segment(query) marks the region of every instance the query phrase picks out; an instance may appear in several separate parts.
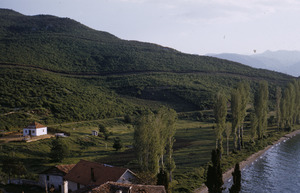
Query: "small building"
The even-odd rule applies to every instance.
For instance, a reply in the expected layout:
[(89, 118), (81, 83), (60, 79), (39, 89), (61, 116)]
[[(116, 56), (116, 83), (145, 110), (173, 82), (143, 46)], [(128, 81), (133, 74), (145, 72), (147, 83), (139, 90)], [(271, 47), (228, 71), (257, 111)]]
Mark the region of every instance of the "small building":
[(98, 136), (98, 131), (94, 130), (92, 132), (93, 137), (94, 136)]
[(35, 136), (46, 135), (47, 133), (47, 127), (39, 123), (35, 122), (34, 122), (27, 127), (28, 128), (23, 128), (23, 136)]
[(114, 182), (107, 182), (99, 186), (93, 187), (86, 187), (71, 193), (74, 193), (119, 193), (166, 193), (165, 187), (161, 185), (151, 185), (131, 184), (126, 184)]
[(52, 167), (45, 171), (40, 173), (39, 176), (39, 185), (44, 188), (48, 187), (47, 188), (48, 191), (50, 188), (54, 188), (56, 190), (60, 192), (63, 192), (63, 187), (64, 181), (63, 177), (75, 166), (75, 164), (71, 164), (69, 165), (57, 165), (53, 167)]
[(82, 160), (80, 160), (73, 168), (69, 173), (65, 175), (64, 179), (65, 179), (64, 193), (71, 192), (75, 191), (87, 186), (98, 186), (110, 181), (121, 183), (132, 184), (137, 178), (135, 174), (131, 171), (129, 169), (111, 166), (109, 165), (93, 162)]

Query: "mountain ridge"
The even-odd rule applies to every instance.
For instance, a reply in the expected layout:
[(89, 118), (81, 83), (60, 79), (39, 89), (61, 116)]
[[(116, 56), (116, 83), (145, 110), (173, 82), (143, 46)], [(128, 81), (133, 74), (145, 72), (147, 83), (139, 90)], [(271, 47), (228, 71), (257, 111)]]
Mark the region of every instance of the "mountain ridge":
[(268, 50), (260, 54), (245, 55), (239, 54), (230, 53), (212, 54), (207, 54), (210, 56), (216, 57), (222, 59), (224, 59), (241, 63), (255, 68), (259, 68), (264, 69), (273, 70), (295, 76), (295, 77), (300, 76), (300, 51), (293, 50), (289, 51), (288, 50), (284, 50), (272, 51)]

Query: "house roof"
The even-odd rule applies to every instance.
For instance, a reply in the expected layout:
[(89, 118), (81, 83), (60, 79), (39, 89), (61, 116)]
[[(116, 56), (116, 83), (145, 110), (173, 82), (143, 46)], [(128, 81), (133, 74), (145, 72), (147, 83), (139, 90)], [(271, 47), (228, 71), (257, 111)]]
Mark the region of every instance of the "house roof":
[(70, 164), (68, 165), (57, 165), (50, 168), (40, 173), (41, 174), (47, 174), (58, 175), (63, 176), (67, 174), (75, 165), (76, 164)]
[(46, 127), (46, 126), (43, 125), (35, 121), (31, 123), (27, 128), (34, 129)]
[(130, 172), (133, 173), (131, 171), (125, 168), (115, 167), (104, 164), (93, 162), (82, 160), (80, 160), (70, 171), (64, 178), (69, 181), (70, 181), (84, 185), (100, 185), (108, 181), (118, 181), (122, 175), (126, 172)]
[(67, 165), (56, 165), (55, 167), (59, 169), (61, 171), (67, 174), (68, 172), (69, 174), (69, 171), (77, 164), (71, 164)]
[(151, 185), (131, 184), (125, 184), (113, 182), (106, 182), (106, 183), (96, 187), (92, 186), (88, 187), (85, 187), (74, 192), (72, 193), (114, 193), (118, 192), (127, 193), (166, 193), (165, 187), (160, 185)]

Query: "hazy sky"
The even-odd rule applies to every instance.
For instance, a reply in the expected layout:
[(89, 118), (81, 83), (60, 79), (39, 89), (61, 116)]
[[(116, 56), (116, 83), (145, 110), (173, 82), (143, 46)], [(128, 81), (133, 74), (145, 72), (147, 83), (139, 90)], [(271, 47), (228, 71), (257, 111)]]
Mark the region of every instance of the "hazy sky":
[(68, 17), (97, 30), (106, 31), (115, 35), (120, 38), (128, 40), (135, 40), (154, 43), (173, 48), (186, 53), (198, 54), (215, 53), (228, 53), (253, 54), (253, 49), (260, 53), (266, 50), (300, 50), (300, 0), (0, 0), (0, 7), (12, 9), (26, 15), (49, 14), (64, 17)]

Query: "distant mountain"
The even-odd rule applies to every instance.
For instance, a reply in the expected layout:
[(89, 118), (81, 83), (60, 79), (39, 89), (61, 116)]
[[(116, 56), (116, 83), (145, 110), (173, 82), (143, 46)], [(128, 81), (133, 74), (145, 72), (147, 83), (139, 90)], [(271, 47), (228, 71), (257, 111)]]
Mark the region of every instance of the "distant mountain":
[(282, 50), (278, 51), (267, 51), (261, 54), (245, 55), (227, 53), (219, 54), (208, 54), (209, 56), (213, 56), (219, 58), (237, 62), (256, 68), (267, 69), (289, 74), (295, 76), (300, 76), (300, 51), (291, 51)]

